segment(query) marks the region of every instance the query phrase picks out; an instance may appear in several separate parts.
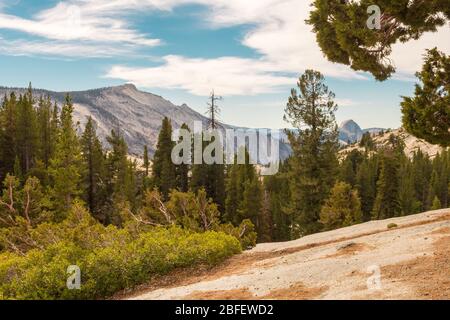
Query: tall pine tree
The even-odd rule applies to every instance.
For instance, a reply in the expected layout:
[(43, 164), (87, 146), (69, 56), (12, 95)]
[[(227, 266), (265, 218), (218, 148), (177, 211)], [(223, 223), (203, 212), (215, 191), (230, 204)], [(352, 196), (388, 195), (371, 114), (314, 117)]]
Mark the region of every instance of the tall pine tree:
[(104, 204), (106, 196), (106, 187), (105, 183), (106, 169), (105, 157), (100, 140), (98, 138), (96, 132), (95, 123), (92, 117), (88, 117), (88, 120), (81, 138), (81, 147), (83, 159), (84, 173), (83, 171), (84, 198), (91, 213), (99, 220), (103, 222), (104, 218), (101, 214), (101, 209)]
[(172, 126), (170, 120), (166, 117), (162, 120), (162, 124), (153, 161), (152, 168), (152, 183), (161, 193), (164, 199), (168, 201), (170, 190), (176, 188), (176, 169), (171, 157), (172, 151), (175, 144), (172, 140)]
[(285, 119), (298, 129), (298, 133), (288, 132), (293, 153), (290, 176), (291, 186), (291, 197), (290, 211), (293, 216), (297, 236), (301, 236), (316, 232), (321, 229), (319, 218), (321, 207), (334, 183), (338, 164), (337, 160), (338, 140), (337, 127), (334, 114), (337, 109), (334, 99), (335, 96), (324, 83), (324, 77), (319, 71), (307, 70), (300, 78), (298, 83), (299, 93), (293, 88), (287, 104)]
[(71, 97), (67, 94), (60, 116), (60, 128), (57, 139), (54, 156), (50, 161), (50, 165), (49, 170), (52, 181), (51, 195), (57, 219), (61, 219), (65, 217), (74, 200), (81, 195), (80, 184), (81, 180), (82, 164), (81, 152), (79, 139), (73, 121), (73, 105)]

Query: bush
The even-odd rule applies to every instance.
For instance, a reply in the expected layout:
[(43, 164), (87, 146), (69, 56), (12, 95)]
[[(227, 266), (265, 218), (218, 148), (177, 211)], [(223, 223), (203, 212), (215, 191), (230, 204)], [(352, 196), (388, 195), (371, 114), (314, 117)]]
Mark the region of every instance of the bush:
[[(195, 233), (176, 227), (168, 228), (156, 228), (152, 231), (141, 234), (138, 238), (124, 243), (124, 236), (118, 240), (108, 239), (107, 244), (98, 242), (96, 248), (85, 248), (79, 243), (64, 241), (49, 245), (44, 249), (33, 249), (24, 256), (7, 252), (0, 255), (0, 298), (5, 299), (91, 299), (107, 297), (122, 289), (129, 288), (148, 280), (154, 275), (166, 273), (178, 267), (185, 267), (197, 264), (215, 264), (241, 251), (240, 243), (235, 237), (219, 232), (210, 231), (202, 234)], [(80, 266), (82, 282), (80, 290), (70, 290), (66, 288), (67, 274), (67, 268), (70, 264)], [(112, 228), (104, 228), (113, 233), (118, 232)]]
[(238, 227), (233, 226), (231, 223), (218, 225), (216, 228), (216, 231), (224, 232), (226, 234), (231, 235), (236, 238), (239, 239), (241, 246), (244, 250), (252, 248), (256, 246), (257, 238), (257, 234), (255, 231), (255, 227), (253, 223), (248, 219), (244, 219)]
[(397, 228), (399, 226), (397, 224), (393, 223), (389, 223), (387, 226), (388, 230), (389, 229)]
[(320, 217), (320, 221), (324, 227), (325, 230), (333, 230), (338, 228), (350, 226), (361, 222), (362, 218), (361, 205), (360, 199), (357, 191), (352, 189), (351, 185), (347, 184), (348, 183), (338, 181), (332, 189), (329, 197), (326, 201), (321, 210)]

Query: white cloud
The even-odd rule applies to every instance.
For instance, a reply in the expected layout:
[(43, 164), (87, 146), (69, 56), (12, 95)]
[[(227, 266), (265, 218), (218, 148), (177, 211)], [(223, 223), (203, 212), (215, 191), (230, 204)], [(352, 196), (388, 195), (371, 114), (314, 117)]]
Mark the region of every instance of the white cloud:
[(340, 98), (336, 98), (335, 101), (336, 104), (340, 107), (352, 107), (360, 105), (358, 102), (351, 99)]
[[(250, 24), (254, 26), (242, 40), (242, 44), (255, 50), (261, 54), (263, 58), (250, 60), (237, 59), (175, 59), (167, 59), (166, 63), (156, 68), (131, 69), (123, 66), (114, 66), (107, 76), (141, 84), (146, 87), (157, 86), (179, 87), (192, 93), (205, 95), (215, 83), (220, 84), (220, 80), (214, 80), (214, 77), (222, 78), (219, 72), (214, 75), (209, 66), (220, 64), (225, 75), (227, 91), (236, 94), (245, 94), (270, 89), (274, 90), (280, 83), (289, 81), (287, 77), (279, 78), (275, 72), (291, 73), (299, 73), (308, 68), (320, 70), (327, 76), (351, 79), (366, 79), (367, 75), (353, 71), (347, 66), (332, 63), (325, 59), (316, 42), (315, 35), (305, 21), (309, 15), (311, 0), (259, 0), (251, 1), (229, 0), (217, 0), (213, 2), (204, 0), (180, 1), (172, 0), (164, 9), (169, 9), (178, 4), (189, 2), (204, 4), (210, 8), (211, 14), (205, 17), (207, 23), (213, 28)], [(444, 27), (436, 33), (428, 33), (419, 40), (395, 46), (391, 58), (397, 67), (396, 79), (411, 81), (414, 77), (414, 72), (420, 69), (425, 48), (437, 47), (450, 54), (450, 28)], [(240, 72), (228, 71), (244, 65)], [(295, 80), (293, 76), (289, 83), (294, 84)], [(161, 83), (155, 79), (164, 79)], [(210, 87), (205, 79), (209, 79)], [(190, 66), (183, 66), (187, 62)], [(184, 72), (187, 68), (191, 72)], [(277, 80), (271, 85), (273, 79)], [(246, 89), (241, 89), (242, 84)]]
[(49, 41), (22, 40), (24, 39), (10, 40), (6, 40), (0, 37), (0, 53), (15, 56), (41, 56), (48, 57), (77, 58), (89, 57), (94, 58), (105, 58), (129, 54), (129, 50), (125, 48), (106, 44), (81, 43), (47, 40)]
[(434, 33), (425, 33), (420, 39), (394, 45), (391, 57), (397, 69), (396, 78), (410, 80), (416, 72), (420, 71), (423, 63), (423, 56), (426, 52), (426, 49), (431, 49), (435, 47), (449, 55), (450, 53), (450, 25), (438, 28), (438, 32)]
[(275, 91), (277, 87), (292, 84), (292, 77), (274, 75), (271, 71), (275, 71), (275, 66), (263, 60), (256, 60), (233, 57), (225, 57), (214, 59), (191, 59), (179, 56), (167, 56), (163, 65), (159, 67), (147, 68), (132, 68), (121, 66), (114, 66), (105, 77), (124, 79), (143, 87), (176, 88), (180, 88), (196, 95), (204, 95), (211, 91), (212, 88), (217, 88), (224, 95), (253, 95)]
[[(169, 11), (180, 5), (189, 4), (206, 5), (211, 13), (204, 16), (204, 23), (211, 28), (220, 28), (245, 24), (252, 26), (242, 40), (242, 44), (260, 53), (261, 58), (249, 59), (238, 57), (221, 57), (209, 59), (197, 59), (170, 55), (163, 58), (162, 64), (156, 67), (129, 67), (122, 65), (113, 66), (105, 76), (135, 83), (144, 87), (180, 88), (196, 95), (205, 95), (215, 86), (222, 94), (243, 95), (256, 94), (275, 91), (281, 86), (294, 85), (296, 76), (307, 68), (318, 69), (327, 76), (348, 79), (369, 79), (366, 74), (354, 72), (348, 66), (332, 63), (325, 59), (316, 42), (315, 35), (305, 21), (309, 15), (311, 0), (130, 0), (70, 0), (37, 14), (33, 19), (25, 19), (0, 13), (0, 28), (13, 29), (40, 36), (52, 41), (41, 42), (54, 49), (47, 49), (36, 42), (31, 44), (20, 43), (16, 47), (16, 52), (29, 52), (34, 48), (43, 53), (62, 52), (67, 54), (83, 52), (89, 55), (98, 55), (112, 44), (117, 44), (125, 51), (132, 51), (137, 48), (159, 45), (161, 40), (150, 38), (131, 27), (127, 20), (130, 13), (160, 10)], [(415, 71), (420, 69), (424, 49), (436, 46), (450, 54), (450, 28), (444, 27), (436, 33), (427, 34), (419, 40), (395, 46), (391, 57), (398, 69), (397, 79), (411, 79)], [(117, 49), (109, 51), (111, 55), (119, 55), (123, 52)], [(9, 50), (14, 52), (14, 46), (10, 45)]]
[(52, 40), (65, 41), (91, 41), (90, 47), (94, 42), (103, 43), (120, 43), (141, 46), (155, 46), (160, 44), (160, 39), (152, 39), (146, 36), (129, 27), (124, 19), (116, 14), (101, 13), (91, 8), (91, 1), (81, 0), (80, 1), (64, 2), (60, 2), (53, 8), (39, 12), (33, 19), (27, 19), (16, 16), (0, 13), (0, 29), (5, 29), (14, 30), (41, 37)]
[(168, 56), (163, 65), (153, 68), (129, 68), (125, 66), (115, 66), (108, 72), (107, 77), (121, 79), (145, 87), (159, 87), (180, 88), (197, 95), (205, 95), (214, 87), (220, 89), (222, 94), (245, 95), (266, 92), (272, 92), (284, 85), (294, 85), (298, 74), (308, 68), (319, 69), (327, 76), (351, 79), (365, 79), (362, 75), (352, 71), (349, 67), (329, 62), (325, 59), (316, 43), (314, 35), (304, 21), (308, 16), (310, 7), (308, 1), (290, 0), (263, 0), (255, 1), (219, 0), (213, 2), (200, 0), (192, 1), (210, 6), (211, 14), (205, 18), (211, 27), (217, 28), (245, 24), (255, 25), (241, 42), (261, 54), (261, 59), (246, 59), (235, 57), (226, 57), (211, 59), (192, 59)]

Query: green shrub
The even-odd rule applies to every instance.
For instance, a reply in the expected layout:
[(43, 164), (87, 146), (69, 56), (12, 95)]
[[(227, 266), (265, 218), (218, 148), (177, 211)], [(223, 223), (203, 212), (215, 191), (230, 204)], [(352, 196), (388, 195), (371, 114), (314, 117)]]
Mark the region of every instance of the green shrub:
[(398, 225), (394, 223), (391, 223), (387, 225), (387, 228), (390, 229), (397, 228), (398, 226)]
[[(158, 228), (142, 234), (136, 239), (124, 242), (125, 236), (120, 237), (116, 240), (109, 238), (105, 232), (102, 239), (92, 242), (97, 242), (97, 247), (92, 250), (91, 246), (85, 248), (79, 243), (63, 241), (50, 245), (42, 250), (35, 249), (30, 251), (24, 256), (8, 253), (0, 254), (0, 298), (5, 299), (95, 299), (109, 296), (122, 289), (132, 287), (148, 280), (154, 275), (166, 273), (178, 267), (185, 267), (197, 264), (215, 264), (241, 251), (240, 243), (235, 237), (219, 232), (210, 231), (200, 234), (184, 230), (178, 227)], [(81, 290), (70, 290), (66, 288), (67, 268), (71, 265), (78, 265), (81, 270)], [(118, 229), (104, 228), (113, 234), (117, 235)]]

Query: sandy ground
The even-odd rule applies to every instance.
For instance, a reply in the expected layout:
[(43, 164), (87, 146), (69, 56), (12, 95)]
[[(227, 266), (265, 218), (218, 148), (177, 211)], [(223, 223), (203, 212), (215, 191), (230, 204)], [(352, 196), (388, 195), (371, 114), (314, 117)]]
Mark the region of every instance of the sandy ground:
[[(308, 236), (295, 241), (280, 243), (261, 244), (252, 250), (231, 258), (219, 266), (210, 269), (198, 268), (177, 271), (167, 276), (156, 279), (132, 292), (124, 293), (116, 297), (122, 299), (318, 299), (450, 299), (450, 208), (411, 216), (371, 222), (355, 226)], [(390, 223), (395, 223), (398, 227), (387, 229)]]

